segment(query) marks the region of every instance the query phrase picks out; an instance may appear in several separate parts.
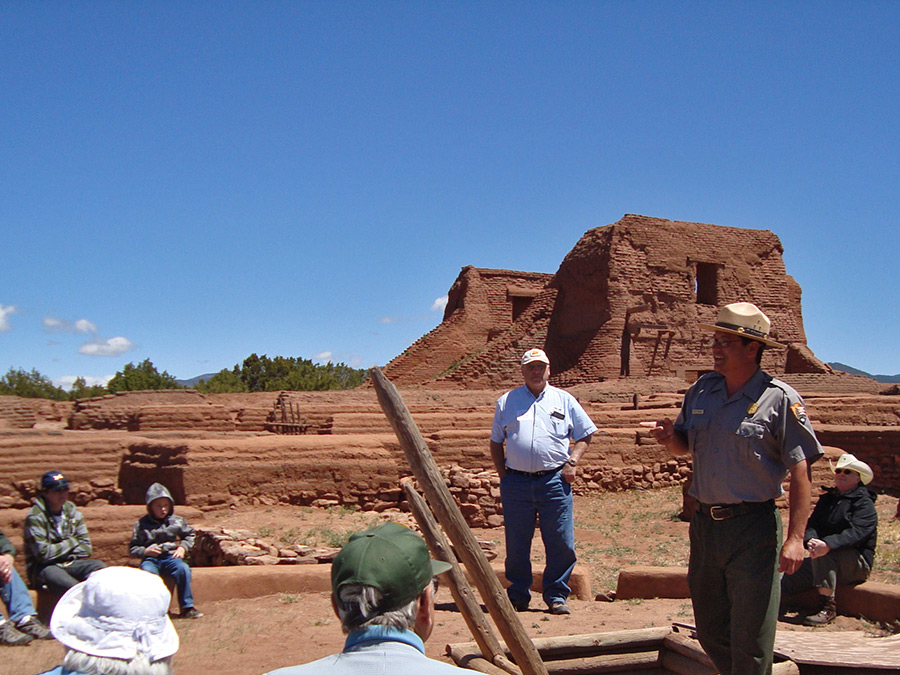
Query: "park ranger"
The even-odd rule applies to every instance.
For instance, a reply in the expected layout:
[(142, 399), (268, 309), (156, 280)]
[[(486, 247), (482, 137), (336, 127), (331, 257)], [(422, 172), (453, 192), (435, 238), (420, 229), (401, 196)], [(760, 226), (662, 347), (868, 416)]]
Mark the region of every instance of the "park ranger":
[[(699, 640), (723, 675), (747, 675), (771, 673), (775, 633), (780, 597), (780, 572), (792, 574), (805, 558), (804, 533), (810, 510), (810, 465), (824, 454), (809, 421), (802, 399), (793, 388), (765, 373), (760, 367), (763, 349), (783, 346), (769, 338), (770, 319), (752, 303), (740, 302), (721, 307), (715, 325), (700, 324), (700, 329), (714, 333), (711, 347), (714, 371), (701, 377), (687, 392), (675, 423), (665, 418), (651, 431), (657, 441), (676, 454), (692, 453), (693, 478), (689, 493), (700, 502), (690, 526), (689, 583)], [(790, 474), (789, 521), (786, 537), (774, 499), (782, 495), (782, 481)]]

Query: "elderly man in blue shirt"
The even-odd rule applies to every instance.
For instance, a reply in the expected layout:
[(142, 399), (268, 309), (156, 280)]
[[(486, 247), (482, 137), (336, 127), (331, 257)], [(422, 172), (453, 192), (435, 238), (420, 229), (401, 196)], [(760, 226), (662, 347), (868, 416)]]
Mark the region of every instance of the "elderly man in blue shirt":
[(506, 593), (517, 612), (528, 610), (532, 582), (531, 545), (537, 520), (545, 548), (546, 560), (542, 584), (543, 598), (551, 614), (570, 614), (567, 599), (571, 590), (568, 584), (575, 562), (572, 483), (576, 476), (576, 467), (597, 428), (574, 397), (567, 392), (549, 385), (550, 362), (542, 349), (530, 349), (520, 359), (524, 385), (501, 396), (497, 402), (491, 432), (490, 449), (492, 461), (501, 479), (501, 499), (504, 515), (506, 546), (505, 576), (510, 583)]

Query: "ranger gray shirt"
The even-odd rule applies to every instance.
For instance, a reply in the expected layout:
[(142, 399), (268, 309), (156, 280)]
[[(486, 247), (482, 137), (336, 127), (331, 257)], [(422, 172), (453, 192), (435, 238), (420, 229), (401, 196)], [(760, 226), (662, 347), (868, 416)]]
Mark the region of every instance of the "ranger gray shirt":
[(812, 463), (824, 454), (810, 423), (802, 399), (794, 389), (762, 371), (758, 370), (734, 396), (728, 397), (724, 375), (716, 372), (709, 373), (700, 378), (687, 392), (675, 424), (676, 430), (684, 434), (693, 457), (693, 480), (689, 493), (703, 503), (712, 504), (730, 504), (742, 502), (763, 502), (783, 495), (782, 483), (791, 466), (805, 459)]

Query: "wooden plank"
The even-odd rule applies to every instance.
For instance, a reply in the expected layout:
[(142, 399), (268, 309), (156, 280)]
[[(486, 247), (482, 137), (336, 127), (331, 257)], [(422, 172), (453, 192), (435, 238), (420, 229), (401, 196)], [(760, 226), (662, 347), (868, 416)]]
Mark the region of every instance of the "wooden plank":
[(536, 638), (533, 642), (545, 660), (560, 658), (564, 655), (582, 655), (599, 654), (622, 650), (639, 651), (659, 650), (664, 645), (664, 639), (672, 630), (667, 627), (650, 627), (652, 628), (625, 630), (613, 632)]
[[(532, 642), (545, 658), (556, 658), (562, 654), (577, 654), (582, 656), (634, 649), (640, 651), (658, 649), (662, 648), (665, 637), (671, 634), (671, 629), (667, 627), (651, 627), (640, 629), (633, 629), (611, 632), (594, 633), (533, 638)], [(462, 653), (478, 649), (477, 643), (467, 642), (450, 645)], [(504, 650), (507, 648), (501, 643)]]
[(454, 654), (450, 648), (452, 646), (448, 644), (447, 653), (460, 668), (473, 670), (491, 675), (509, 675), (506, 671), (494, 665), (485, 659), (483, 656), (469, 653), (461, 654)]
[(506, 654), (493, 632), (461, 568), (448, 540), (440, 529), (424, 498), (414, 489), (412, 479), (408, 477), (401, 480), (401, 485), (408, 499), (412, 513), (420, 527), (426, 542), (435, 558), (450, 563), (452, 567), (447, 573), (448, 585), (455, 602), (476, 642), (482, 654), (493, 664), (514, 675), (520, 673), (519, 669), (507, 659)]
[(629, 672), (657, 668), (660, 664), (658, 651), (615, 654), (610, 654), (561, 660), (547, 663), (548, 672), (552, 675), (591, 675), (604, 673)]
[(666, 669), (678, 675), (717, 675), (718, 669), (699, 662), (676, 651), (664, 649), (661, 660)]
[(517, 616), (504, 590), (463, 517), (442, 476), (416, 424), (395, 387), (377, 367), (369, 371), (380, 404), (397, 436), (409, 464), (434, 513), (471, 575), (493, 619), (524, 675), (547, 675), (547, 671), (538, 653)]
[(671, 632), (663, 641), (663, 649), (679, 654), (715, 671), (715, 667), (712, 661), (700, 645), (699, 641), (682, 633)]
[(818, 632), (778, 631), (776, 635), (775, 650), (800, 664), (855, 669), (869, 669), (900, 670), (900, 635), (882, 638), (867, 637), (862, 631)]

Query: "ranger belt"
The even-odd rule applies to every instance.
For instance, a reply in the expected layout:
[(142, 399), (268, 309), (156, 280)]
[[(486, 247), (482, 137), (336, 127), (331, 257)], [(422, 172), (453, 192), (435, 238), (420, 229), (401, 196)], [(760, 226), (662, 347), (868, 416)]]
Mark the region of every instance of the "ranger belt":
[(732, 504), (709, 504), (701, 503), (699, 504), (701, 512), (710, 517), (716, 521), (721, 521), (731, 519), (740, 516), (763, 511), (770, 511), (774, 510), (774, 500), (770, 500), (763, 502), (743, 502)]

